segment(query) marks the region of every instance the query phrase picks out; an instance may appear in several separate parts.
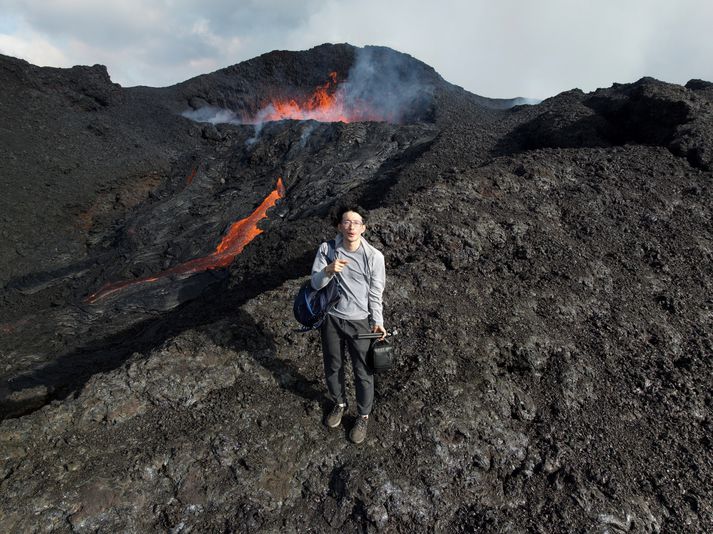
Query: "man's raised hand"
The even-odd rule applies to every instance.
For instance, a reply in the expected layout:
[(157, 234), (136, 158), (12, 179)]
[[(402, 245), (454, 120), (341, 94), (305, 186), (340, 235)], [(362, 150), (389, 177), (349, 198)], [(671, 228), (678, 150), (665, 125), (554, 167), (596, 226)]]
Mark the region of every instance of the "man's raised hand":
[(350, 261), (343, 259), (337, 259), (332, 263), (326, 266), (326, 270), (327, 274), (332, 275), (341, 272), (344, 268)]

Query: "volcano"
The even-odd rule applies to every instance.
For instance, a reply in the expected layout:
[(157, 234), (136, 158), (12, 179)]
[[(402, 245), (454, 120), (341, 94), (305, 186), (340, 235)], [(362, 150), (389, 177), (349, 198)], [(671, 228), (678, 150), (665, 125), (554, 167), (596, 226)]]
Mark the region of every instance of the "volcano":
[[(4, 532), (72, 531), (275, 532), (707, 532), (713, 523), (711, 393), (713, 338), (713, 83), (693, 79), (683, 87), (648, 78), (587, 93), (573, 89), (534, 105), (477, 96), (443, 80), (430, 66), (389, 48), (324, 45), (302, 52), (277, 51), (167, 88), (120, 87), (101, 65), (55, 70), (1, 55), (0, 208), (0, 530)], [(358, 447), (320, 423), (328, 408), (318, 336), (297, 332), (290, 307), (321, 242), (334, 236), (329, 211), (342, 202), (359, 203), (368, 213), (366, 238), (384, 253), (387, 271), (384, 312), (387, 330), (396, 330), (397, 366), (377, 378), (375, 406), (366, 441)], [(357, 414), (349, 407), (346, 429)]]

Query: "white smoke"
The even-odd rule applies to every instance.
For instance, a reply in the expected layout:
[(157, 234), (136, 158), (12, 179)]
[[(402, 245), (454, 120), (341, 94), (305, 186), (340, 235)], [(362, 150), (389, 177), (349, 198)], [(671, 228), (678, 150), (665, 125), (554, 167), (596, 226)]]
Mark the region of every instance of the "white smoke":
[(316, 127), (313, 123), (309, 123), (307, 127), (303, 129), (300, 139), (300, 147), (305, 149), (306, 144)]
[(186, 111), (182, 113), (182, 116), (187, 118), (196, 122), (216, 124), (243, 124), (243, 121), (232, 111), (228, 109), (214, 107), (212, 106), (206, 106), (198, 109)]
[(346, 108), (352, 111), (355, 120), (371, 120), (369, 114), (386, 122), (399, 123), (415, 118), (423, 112), (430, 101), (433, 93), (433, 81), (437, 76), (435, 72), (424, 64), (406, 55), (381, 47), (366, 47), (357, 50), (355, 61), (349, 72), (347, 80), (338, 87), (338, 96), (343, 99)]

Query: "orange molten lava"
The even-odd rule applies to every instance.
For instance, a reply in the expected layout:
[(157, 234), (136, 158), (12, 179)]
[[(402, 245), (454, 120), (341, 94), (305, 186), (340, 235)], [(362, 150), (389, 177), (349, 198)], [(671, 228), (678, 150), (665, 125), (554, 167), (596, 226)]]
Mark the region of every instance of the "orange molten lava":
[(370, 120), (377, 121), (385, 120), (364, 106), (353, 103), (347, 103), (343, 92), (338, 90), (337, 73), (332, 71), (326, 83), (316, 88), (315, 92), (306, 101), (299, 103), (293, 99), (287, 100), (273, 99), (255, 115), (257, 116), (245, 122), (259, 123), (286, 119), (301, 120), (315, 120), (321, 122), (349, 122)]
[(173, 275), (192, 274), (212, 269), (227, 267), (237, 255), (241, 253), (245, 246), (263, 231), (257, 226), (260, 221), (267, 216), (267, 211), (275, 205), (278, 199), (283, 198), (285, 194), (285, 190), (282, 180), (278, 178), (276, 189), (269, 194), (252, 214), (232, 225), (213, 253), (207, 256), (187, 261), (164, 271), (155, 276), (107, 284), (85, 300), (90, 304), (126, 287), (137, 284), (156, 281), (162, 278)]

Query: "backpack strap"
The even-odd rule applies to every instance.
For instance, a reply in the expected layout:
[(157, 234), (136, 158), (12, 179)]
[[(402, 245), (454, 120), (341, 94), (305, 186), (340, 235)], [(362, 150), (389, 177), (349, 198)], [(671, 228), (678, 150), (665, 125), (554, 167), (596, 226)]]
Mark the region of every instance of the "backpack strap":
[[(328, 254), (327, 258), (329, 263), (335, 262), (337, 252), (336, 249), (336, 243), (335, 239), (331, 239), (327, 242), (328, 246)], [(339, 277), (335, 276), (334, 279), (336, 286), (337, 284), (338, 291), (340, 295), (342, 294), (341, 283), (340, 285)], [(330, 251), (331, 253), (331, 259), (330, 256)]]
[(327, 243), (328, 247), (327, 254), (327, 259), (329, 263), (331, 263), (335, 260), (336, 256), (336, 243), (334, 239), (330, 239)]

